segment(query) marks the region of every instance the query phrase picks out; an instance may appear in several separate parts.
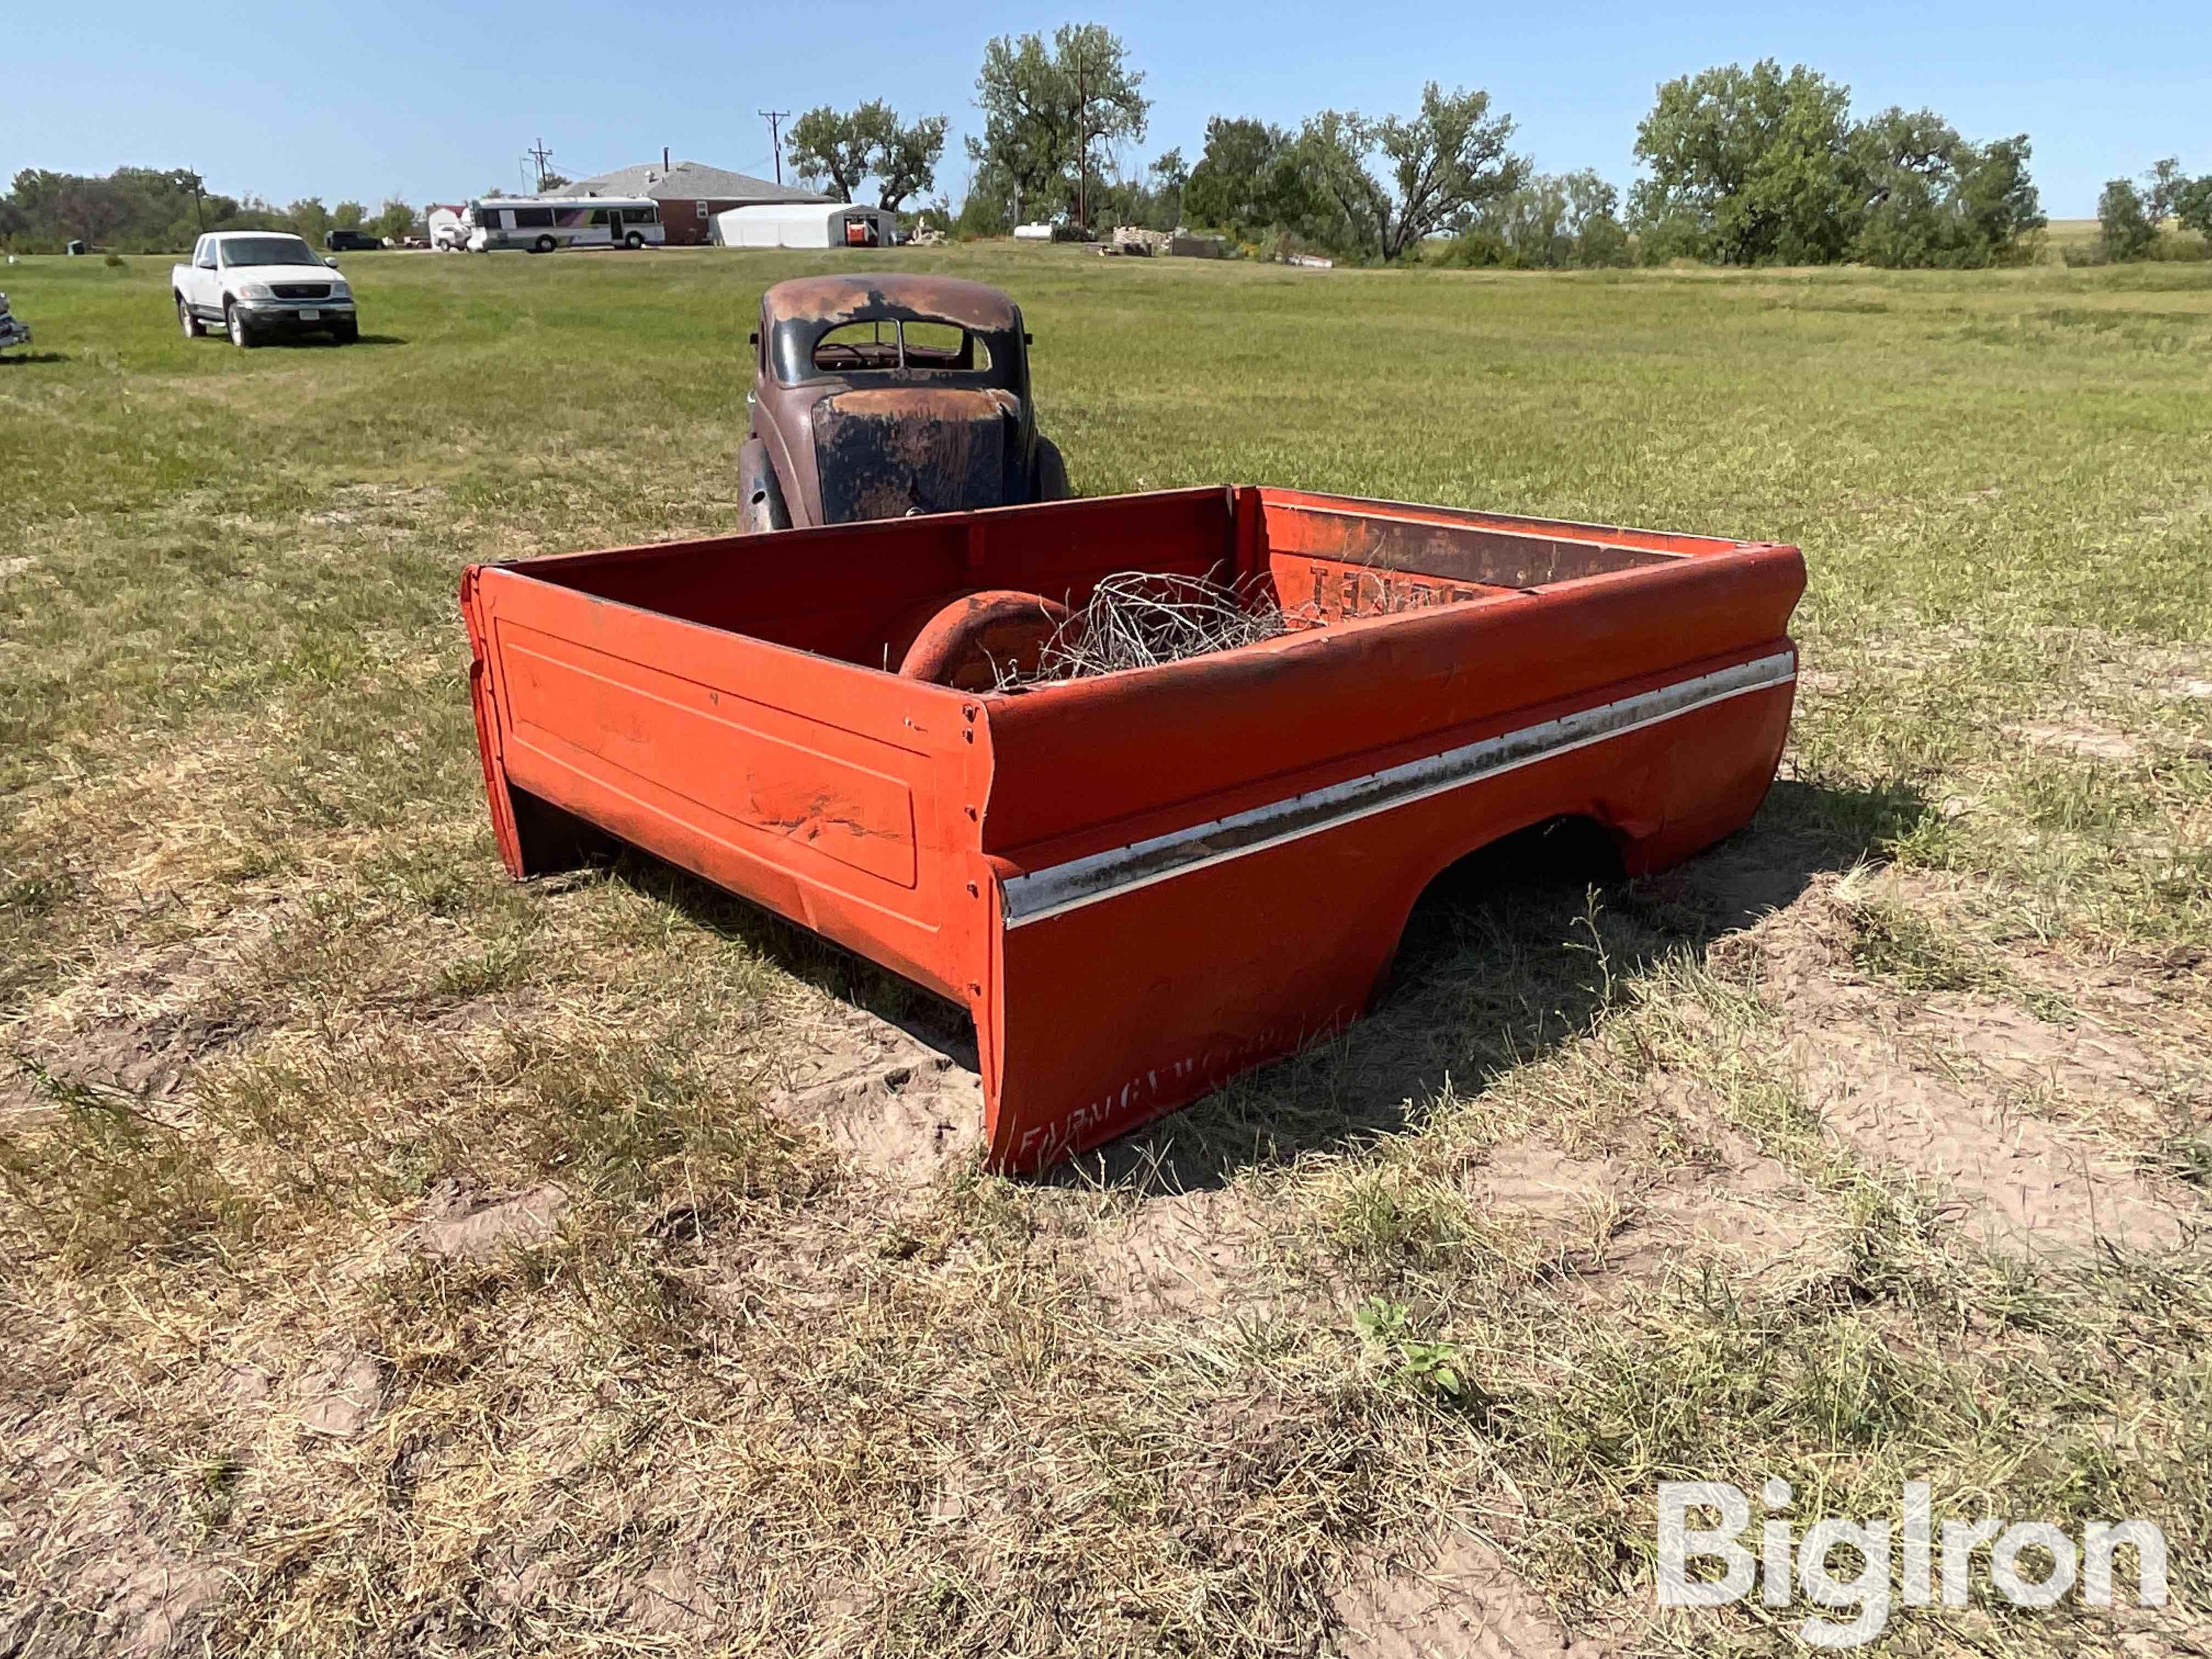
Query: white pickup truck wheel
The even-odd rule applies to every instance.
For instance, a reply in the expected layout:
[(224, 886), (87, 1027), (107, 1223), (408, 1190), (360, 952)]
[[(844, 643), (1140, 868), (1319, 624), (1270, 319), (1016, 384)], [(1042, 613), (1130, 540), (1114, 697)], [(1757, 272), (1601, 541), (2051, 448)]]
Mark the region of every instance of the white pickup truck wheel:
[(234, 347), (241, 349), (251, 349), (258, 344), (258, 340), (246, 325), (241, 310), (234, 305), (225, 307), (228, 336)]
[(179, 295), (177, 298), (177, 311), (183, 334), (189, 339), (202, 337), (205, 331), (186, 301)]

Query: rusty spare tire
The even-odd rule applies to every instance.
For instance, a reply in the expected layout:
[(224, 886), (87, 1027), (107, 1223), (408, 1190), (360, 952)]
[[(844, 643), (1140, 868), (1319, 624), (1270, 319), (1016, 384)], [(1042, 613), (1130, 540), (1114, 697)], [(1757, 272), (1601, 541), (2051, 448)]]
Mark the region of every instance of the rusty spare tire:
[(1042, 647), (1070, 615), (1066, 605), (1037, 594), (1008, 590), (979, 590), (927, 600), (910, 612), (891, 641), (901, 675), (964, 690), (979, 691), (994, 689), (1005, 670), (1034, 671)]

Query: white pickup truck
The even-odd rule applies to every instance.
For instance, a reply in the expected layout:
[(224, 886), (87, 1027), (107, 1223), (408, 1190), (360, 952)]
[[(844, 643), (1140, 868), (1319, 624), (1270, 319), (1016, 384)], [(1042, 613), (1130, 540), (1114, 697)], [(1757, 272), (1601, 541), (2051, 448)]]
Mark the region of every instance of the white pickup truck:
[(188, 338), (219, 328), (240, 348), (252, 348), (272, 335), (323, 331), (342, 344), (359, 337), (355, 300), (349, 283), (300, 237), (278, 232), (234, 231), (201, 234), (190, 259), (172, 266), (172, 286), (179, 324)]

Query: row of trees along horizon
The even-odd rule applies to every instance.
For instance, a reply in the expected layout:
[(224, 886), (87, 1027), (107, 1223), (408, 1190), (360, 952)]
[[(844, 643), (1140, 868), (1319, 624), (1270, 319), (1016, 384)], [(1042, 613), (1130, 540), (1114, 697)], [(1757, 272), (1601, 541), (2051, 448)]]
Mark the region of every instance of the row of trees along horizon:
[[(951, 122), (941, 113), (905, 121), (884, 100), (806, 111), (789, 128), (790, 160), (799, 179), (848, 202), (872, 180), (878, 205), (965, 236), (1005, 235), (1021, 221), (1048, 221), (1070, 239), (1116, 225), (1216, 231), (1258, 252), (1316, 252), (1348, 261), (1551, 268), (1693, 261), (1728, 264), (1857, 263), (1891, 267), (1979, 267), (2032, 259), (2045, 219), (2029, 173), (2027, 135), (1971, 142), (1931, 110), (1851, 115), (1849, 88), (1807, 67), (1722, 65), (1662, 83), (1633, 147), (1643, 173), (1626, 197), (1593, 169), (1547, 174), (1510, 147), (1516, 123), (1483, 91), (1427, 85), (1408, 115), (1323, 110), (1293, 129), (1249, 118), (1212, 117), (1194, 165), (1174, 148), (1130, 170), (1121, 160), (1146, 141), (1152, 105), (1122, 39), (1095, 22), (989, 40), (975, 88), (983, 131), (965, 142), (970, 173), (960, 206), (934, 191)], [(180, 249), (202, 228), (290, 228), (317, 243), (332, 228), (402, 237), (417, 221), (408, 204), (296, 201), (286, 206), (210, 194), (191, 171), (128, 167), (99, 179), (24, 169), (0, 204), (0, 246), (55, 252), (70, 239), (130, 252)], [(2166, 218), (2212, 240), (2212, 174), (2191, 179), (2173, 157), (2104, 190), (2097, 243), (2066, 252), (2069, 261), (2205, 256), (2206, 246), (2166, 232)]]

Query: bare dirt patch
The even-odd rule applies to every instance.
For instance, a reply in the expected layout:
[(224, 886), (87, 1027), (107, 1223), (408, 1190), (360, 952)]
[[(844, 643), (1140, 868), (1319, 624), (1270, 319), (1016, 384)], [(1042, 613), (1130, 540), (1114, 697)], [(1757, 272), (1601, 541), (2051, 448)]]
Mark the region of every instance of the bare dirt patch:
[(923, 1186), (974, 1157), (981, 1147), (984, 1103), (981, 1078), (963, 1054), (941, 1048), (867, 1010), (837, 999), (821, 997), (778, 1033), (778, 1042), (761, 1045), (772, 1066), (757, 1079), (767, 1087), (764, 1107), (786, 1121), (811, 1126), (862, 1169), (900, 1186)]
[(1546, 1600), (1517, 1577), (1492, 1547), (1464, 1533), (1453, 1533), (1429, 1562), (1357, 1580), (1337, 1590), (1331, 1601), (1336, 1623), (1326, 1647), (1341, 1659), (1595, 1659), (1608, 1650), (1600, 1642), (1570, 1640)]
[(1618, 1302), (1637, 1285), (1717, 1272), (1745, 1293), (1782, 1292), (1832, 1272), (1840, 1258), (1824, 1203), (1810, 1185), (1734, 1130), (1718, 1129), (1690, 1164), (1656, 1164), (1620, 1151), (1604, 1157), (1570, 1157), (1549, 1142), (1533, 1139), (1496, 1148), (1466, 1177), (1465, 1188), (1484, 1231), (1518, 1267), (1553, 1279), (1577, 1299)]
[(650, 1635), (696, 1638), (711, 1635), (723, 1622), (720, 1603), (690, 1565), (681, 1561), (663, 1561), (645, 1573), (623, 1605), (623, 1622), (632, 1628)]
[(256, 1012), (223, 989), (223, 979), (234, 965), (234, 951), (225, 940), (203, 939), (167, 947), (95, 981), (64, 993), (27, 1024), (17, 1064), (0, 1086), (0, 1106), (30, 1104), (34, 1092), (21, 1073), (23, 1061), (43, 1070), (57, 1086), (115, 1089), (153, 1105), (182, 1101), (192, 1068), (210, 1057), (249, 1044), (262, 1030)]
[(1282, 1292), (1257, 1254), (1261, 1230), (1235, 1190), (1205, 1189), (1149, 1197), (1118, 1222), (1110, 1218), (1081, 1243), (1098, 1296), (1112, 1317), (1133, 1320), (1165, 1316), (1265, 1319), (1283, 1307)]
[(186, 1647), (198, 1616), (216, 1599), (225, 1583), (225, 1574), (209, 1565), (188, 1563), (161, 1553), (123, 1553), (88, 1570), (76, 1582), (76, 1592), (98, 1607), (94, 1633), (95, 1643), (131, 1659), (151, 1659)]
[(2137, 741), (2125, 733), (2109, 727), (2081, 723), (2033, 722), (2007, 727), (2008, 733), (2032, 746), (2095, 760), (2121, 763), (2138, 758), (2142, 750)]
[(468, 1182), (450, 1178), (436, 1183), (427, 1196), (419, 1235), (422, 1247), (433, 1255), (471, 1261), (490, 1261), (510, 1250), (544, 1243), (557, 1237), (571, 1203), (569, 1194), (556, 1183), (541, 1183), (521, 1192), (501, 1195), (483, 1194)]
[[(1941, 993), (1910, 1000), (1888, 994), (1850, 967), (1850, 907), (1865, 895), (1840, 897), (1834, 878), (1821, 878), (1802, 901), (1746, 935), (1743, 946), (1759, 960), (1761, 994), (1780, 1019), (1785, 1060), (1828, 1133), (1864, 1163), (1933, 1184), (1958, 1224), (1993, 1243), (2020, 1250), (2080, 1252), (2105, 1241), (2135, 1249), (2168, 1249), (2185, 1243), (2208, 1218), (2193, 1196), (2134, 1170), (2077, 1124), (2110, 1115), (2143, 1115), (2162, 1065), (2130, 1038), (2093, 1022), (2061, 1029), (1991, 995)], [(1885, 902), (1911, 903), (1906, 885), (1878, 878)]]
[(2031, 1252), (2087, 1250), (2103, 1240), (2133, 1249), (2165, 1249), (2181, 1245), (2203, 1218), (2187, 1200), (2167, 1193), (2086, 1139), (1950, 1081), (1873, 1024), (1839, 1021), (1821, 1031), (1794, 1037), (1790, 1051), (1822, 1121), (1863, 1161), (1934, 1182), (1954, 1201), (1959, 1222), (1994, 1243)]
[(301, 1430), (312, 1434), (344, 1440), (359, 1435), (382, 1413), (387, 1401), (383, 1370), (374, 1358), (354, 1349), (340, 1349), (327, 1354), (295, 1380), (292, 1391)]

